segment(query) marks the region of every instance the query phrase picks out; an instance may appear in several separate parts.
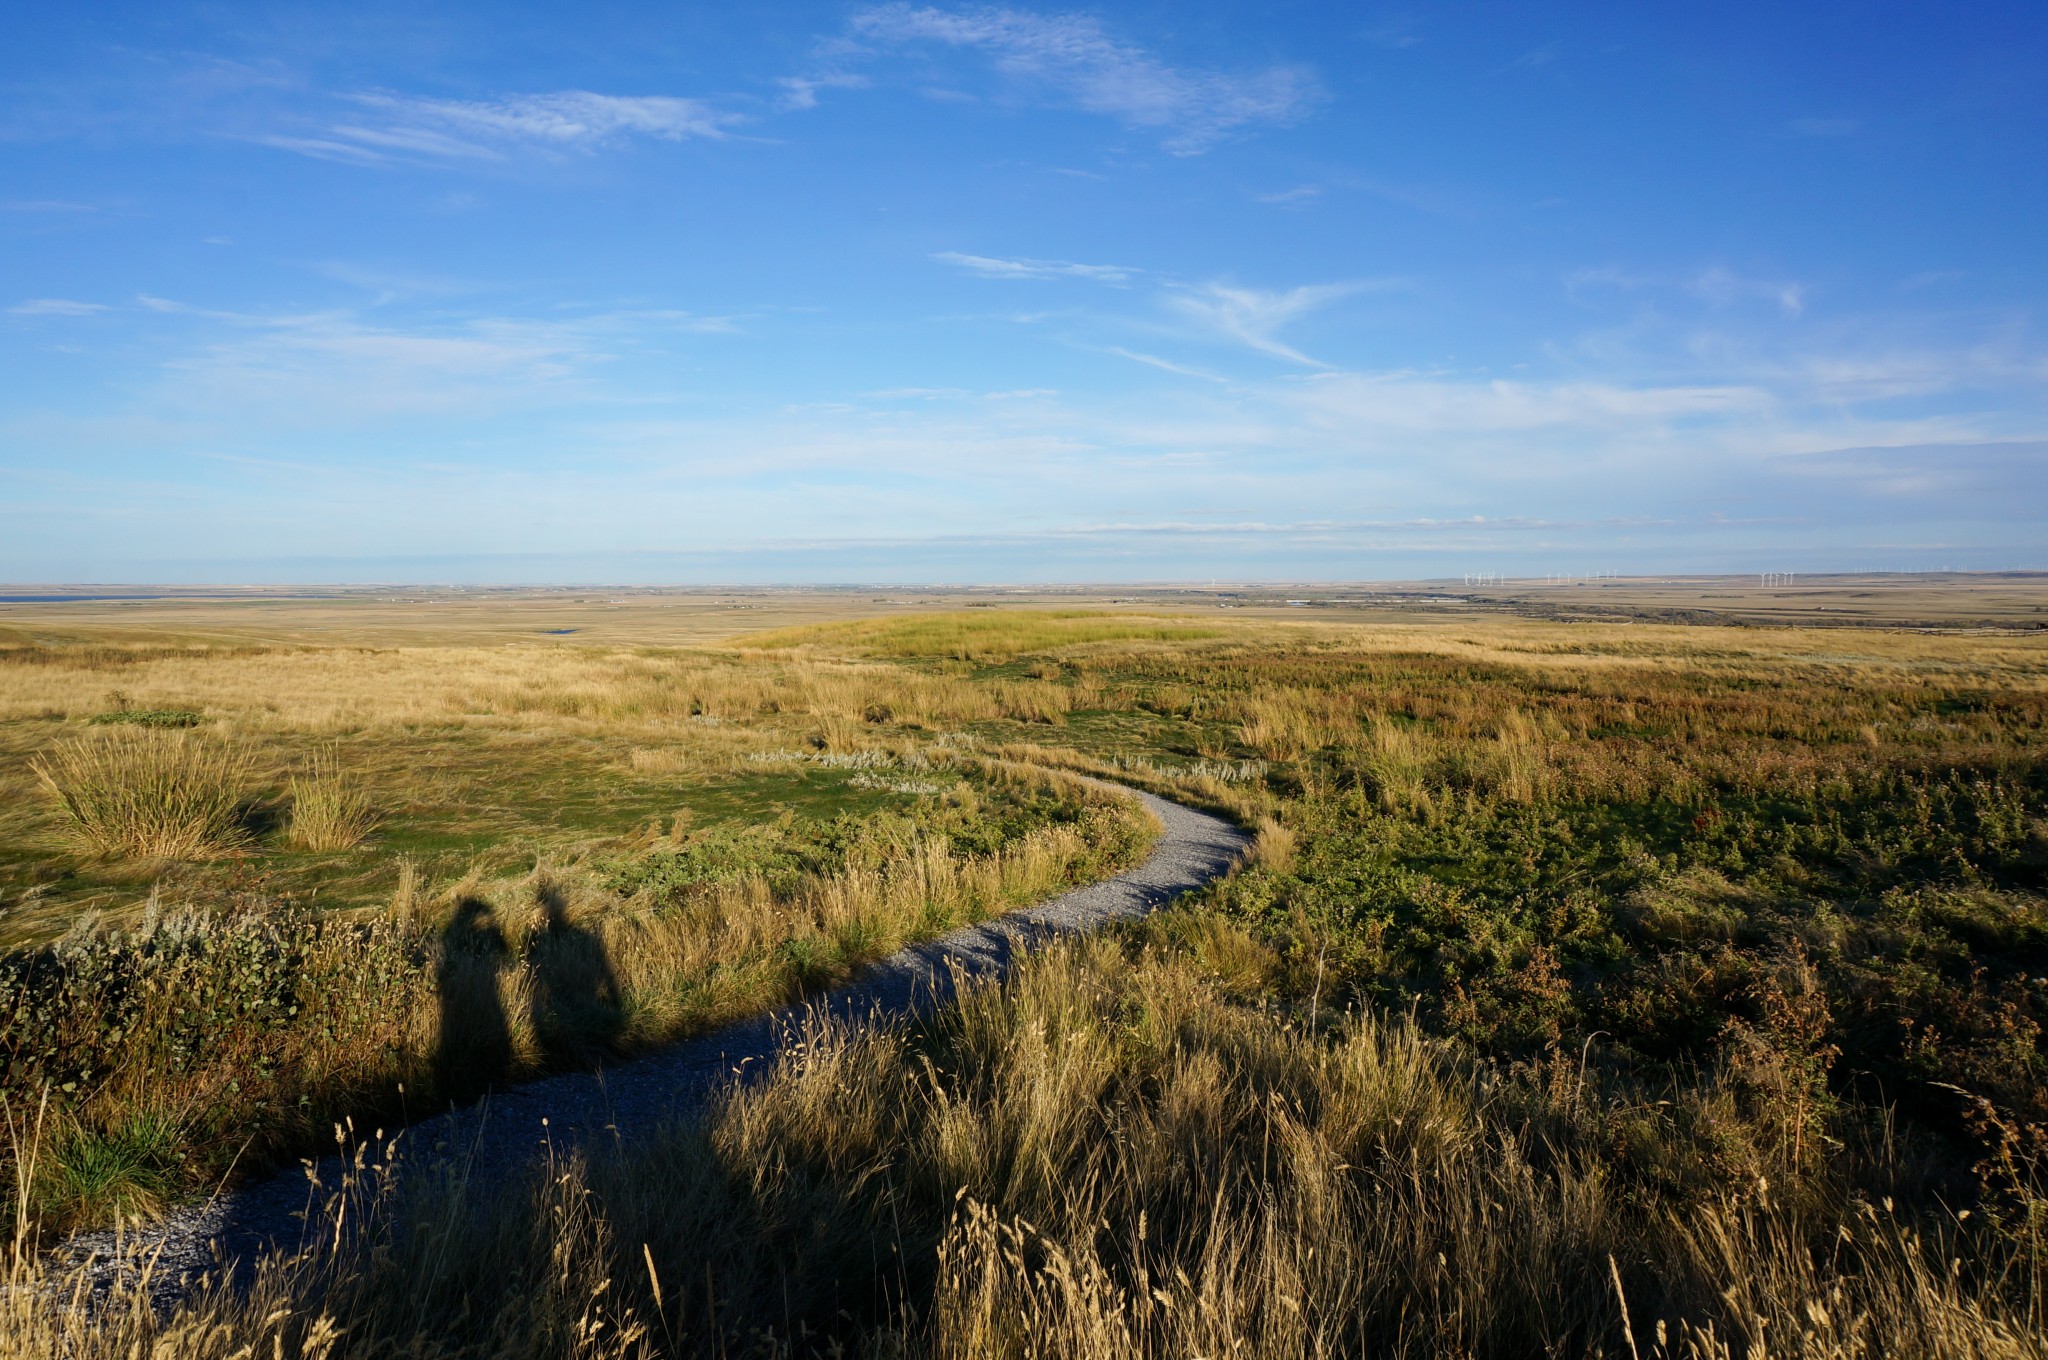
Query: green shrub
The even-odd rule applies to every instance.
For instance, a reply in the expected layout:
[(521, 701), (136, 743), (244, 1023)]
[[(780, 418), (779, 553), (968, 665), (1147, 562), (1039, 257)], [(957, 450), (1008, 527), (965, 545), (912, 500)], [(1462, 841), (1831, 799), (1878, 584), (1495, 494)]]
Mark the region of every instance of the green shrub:
[(173, 709), (138, 710), (132, 708), (93, 714), (87, 721), (93, 725), (128, 725), (155, 728), (175, 729), (196, 727), (204, 720), (197, 711)]

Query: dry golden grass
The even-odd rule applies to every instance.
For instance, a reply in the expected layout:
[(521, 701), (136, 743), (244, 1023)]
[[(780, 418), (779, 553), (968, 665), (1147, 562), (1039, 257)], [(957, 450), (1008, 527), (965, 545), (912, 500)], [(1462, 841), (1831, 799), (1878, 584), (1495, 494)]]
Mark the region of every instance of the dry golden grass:
[[(14, 940), (62, 934), (67, 910), (125, 911), (149, 886), (107, 871), (80, 877), (65, 862), (69, 816), (57, 811), (28, 764), (38, 751), (64, 744), (116, 683), (139, 709), (186, 709), (204, 715), (203, 739), (244, 752), (251, 777), (243, 792), (278, 801), (316, 753), (378, 808), (389, 850), (355, 858), (351, 879), (294, 885), (300, 895), (319, 888), (325, 901), (361, 904), (389, 880), (383, 857), (462, 837), (473, 844), (487, 833), (562, 857), (633, 830), (629, 819), (671, 814), (705, 787), (765, 773), (749, 757), (819, 743), (835, 753), (877, 748), (901, 752), (970, 724), (1009, 721), (1057, 727), (1075, 700), (1071, 687), (1032, 679), (992, 685), (865, 662), (511, 646), (496, 648), (209, 650), (59, 649), (30, 662), (0, 658), (0, 840), (12, 844), (13, 863), (0, 862), (0, 909), (19, 904), (0, 928)], [(583, 833), (557, 828), (550, 803), (581, 802)], [(196, 894), (188, 874), (171, 886)], [(434, 809), (439, 825), (424, 823), (420, 809)]]
[(176, 731), (142, 729), (97, 732), (56, 746), (28, 763), (35, 777), (68, 815), (74, 833), (96, 852), (145, 860), (195, 859), (225, 853), (246, 840), (240, 806), (251, 777), (246, 757), (227, 743)]
[[(938, 727), (1008, 716), (1024, 721), (1054, 720), (1072, 702), (1066, 688), (1034, 679), (987, 686), (882, 664), (824, 660), (773, 660), (713, 652), (657, 653), (510, 647), (491, 649), (196, 651), (117, 661), (120, 681), (140, 708), (193, 709), (235, 731), (285, 731), (324, 736), (426, 724), (543, 726), (589, 731), (659, 730), (694, 716), (739, 723), (779, 716), (832, 717), (856, 724), (895, 721)], [(0, 720), (84, 719), (96, 712), (109, 677), (102, 657), (58, 655), (33, 665), (0, 661)]]
[(545, 866), (493, 881), (475, 872), (430, 893), (408, 866), (384, 920), (284, 913), (215, 917), (153, 910), (132, 931), (78, 935), (51, 953), (0, 958), (0, 1011), (33, 1028), (5, 1034), (4, 1096), (17, 1105), (49, 1089), (53, 1139), (41, 1176), (0, 1160), (0, 1173), (19, 1173), (46, 1227), (57, 1228), (139, 1211), (236, 1162), (257, 1167), (353, 1112), (382, 1118), (553, 1070), (632, 1052), (765, 1010), (836, 981), (904, 944), (1041, 899), (1136, 856), (1156, 829), (1134, 805), (1047, 773), (986, 769), (985, 777), (1060, 788), (1090, 809), (1079, 823), (1040, 827), (992, 854), (958, 853), (939, 835), (774, 886), (757, 871), (692, 885), (684, 893), (623, 899), (589, 867)]
[(1829, 1359), (2037, 1360), (2044, 1355), (2038, 1261), (2021, 1251), (1963, 1272), (1948, 1264), (1973, 1234), (1967, 1220), (1924, 1234), (1877, 1204), (1795, 1202), (1762, 1187), (1694, 1203), (1596, 1172), (1589, 1160), (1640, 1092), (1606, 1088), (1575, 1064), (1499, 1071), (1401, 1019), (1356, 1014), (1326, 1033), (1277, 1024), (1266, 1009), (1228, 1002), (1189, 960), (1133, 954), (1099, 941), (1037, 959), (1003, 988), (977, 988), (923, 1037), (816, 1024), (772, 1079), (734, 1092), (712, 1118), (633, 1149), (550, 1163), (520, 1187), (426, 1178), (399, 1200), (364, 1163), (329, 1192), (306, 1251), (261, 1264), (245, 1288), (204, 1289), (165, 1315), (147, 1305), (146, 1266), (88, 1312), (78, 1279), (18, 1248), (0, 1302), (0, 1348), (25, 1360), (168, 1356), (525, 1358), (836, 1354), (912, 1357), (1246, 1357), (1624, 1355), (1690, 1360), (1781, 1355)]
[(330, 752), (317, 759), (310, 774), (292, 778), (289, 787), (290, 810), (286, 837), (295, 847), (318, 854), (354, 850), (375, 828), (378, 818), (369, 798), (339, 771), (337, 758)]

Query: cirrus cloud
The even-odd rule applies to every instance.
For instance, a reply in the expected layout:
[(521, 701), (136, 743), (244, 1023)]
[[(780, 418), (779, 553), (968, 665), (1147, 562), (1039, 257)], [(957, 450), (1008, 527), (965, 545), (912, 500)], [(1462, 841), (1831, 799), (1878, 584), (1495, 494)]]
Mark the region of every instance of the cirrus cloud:
[(590, 151), (640, 136), (669, 141), (725, 138), (742, 117), (695, 99), (666, 96), (623, 96), (571, 90), (484, 100), (455, 100), (370, 92), (349, 95), (347, 99), (369, 116), (337, 121), (313, 136), (270, 135), (258, 138), (263, 144), (319, 158), (373, 164), (407, 160), (503, 161), (521, 153)]
[(1020, 258), (1015, 259), (981, 256), (953, 251), (935, 253), (932, 258), (986, 278), (1017, 279), (1073, 278), (1116, 284), (1126, 282), (1134, 271), (1120, 266), (1083, 264), (1067, 261)]
[(1098, 20), (1084, 15), (1043, 15), (991, 6), (948, 11), (898, 2), (856, 13), (850, 27), (861, 40), (893, 47), (931, 45), (976, 51), (990, 57), (999, 73), (1017, 85), (1088, 112), (1111, 117), (1130, 126), (1165, 133), (1165, 149), (1176, 155), (1197, 155), (1233, 134), (1257, 125), (1284, 125), (1299, 120), (1321, 99), (1313, 73), (1298, 65), (1278, 65), (1246, 73), (1175, 67), (1137, 46), (1110, 37)]
[(57, 298), (38, 298), (26, 300), (7, 309), (10, 314), (19, 316), (80, 317), (92, 315), (110, 310), (103, 304)]

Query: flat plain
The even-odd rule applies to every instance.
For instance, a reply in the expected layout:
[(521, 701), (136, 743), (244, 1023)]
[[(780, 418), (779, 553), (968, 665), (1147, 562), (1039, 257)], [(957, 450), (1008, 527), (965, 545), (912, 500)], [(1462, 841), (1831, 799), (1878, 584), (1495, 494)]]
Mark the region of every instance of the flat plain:
[[(2048, 1085), (2048, 579), (2013, 576), (1262, 586), (1094, 590), (89, 592), (162, 597), (0, 603), (0, 915), (18, 1274), (0, 1325), (14, 1353), (574, 1355), (2043, 1354)], [(128, 1295), (72, 1317), (34, 1304), (65, 1277), (39, 1246), (328, 1145), (337, 1120), (364, 1130), (523, 1076), (605, 1062), (830, 985), (891, 948), (1126, 866), (1152, 835), (1141, 815), (1061, 774), (1102, 775), (1230, 815), (1259, 834), (1234, 875), (1165, 913), (1047, 956), (922, 1025), (822, 1025), (777, 1073), (648, 1148), (580, 1159), (519, 1187), (436, 1180), (439, 1211), (385, 1203), (371, 1183), (328, 1188), (350, 1221), (431, 1225), (397, 1237), (347, 1234), (163, 1317)], [(119, 840), (143, 794), (191, 807), (216, 810), (199, 842)]]

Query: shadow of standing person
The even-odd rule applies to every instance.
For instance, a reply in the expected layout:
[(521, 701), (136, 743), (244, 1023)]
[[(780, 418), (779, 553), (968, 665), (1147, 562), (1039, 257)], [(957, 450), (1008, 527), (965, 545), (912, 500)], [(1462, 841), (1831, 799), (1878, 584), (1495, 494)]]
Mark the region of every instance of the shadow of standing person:
[(499, 993), (499, 976), (511, 963), (509, 945), (489, 903), (472, 897), (462, 900), (442, 934), (441, 958), (437, 976), (440, 1016), (439, 1038), (434, 1068), (444, 1097), (465, 1102), (486, 1092), (510, 1070), (513, 1050), (509, 1025)]
[(536, 1041), (550, 1068), (581, 1067), (614, 1053), (625, 1024), (621, 990), (603, 943), (595, 933), (572, 922), (560, 887), (542, 878), (536, 885), (536, 898), (544, 913), (546, 923), (528, 939), (528, 958), (531, 970), (530, 1019)]

